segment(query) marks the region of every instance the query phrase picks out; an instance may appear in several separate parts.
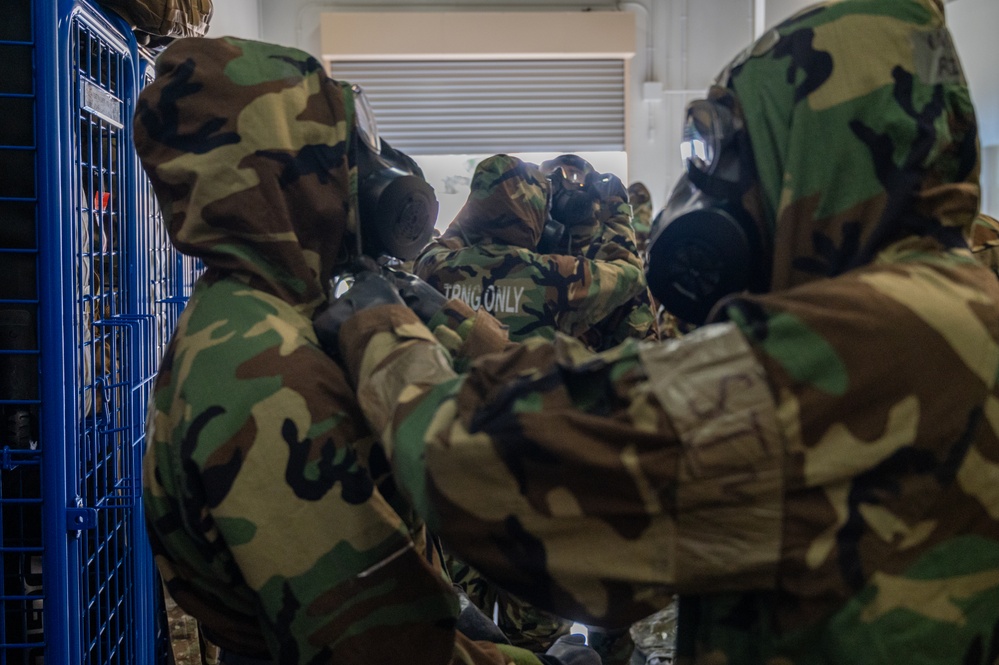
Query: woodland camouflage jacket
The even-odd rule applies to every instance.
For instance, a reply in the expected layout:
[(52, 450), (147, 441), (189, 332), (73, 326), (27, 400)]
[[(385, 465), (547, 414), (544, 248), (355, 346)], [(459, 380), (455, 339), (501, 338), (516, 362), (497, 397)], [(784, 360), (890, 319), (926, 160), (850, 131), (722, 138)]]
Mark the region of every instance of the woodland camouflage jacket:
[(327, 78), (319, 62), (298, 50), (227, 38), (177, 40), (158, 57), (156, 80), (141, 93), (135, 118), (136, 149), (155, 188), (173, 244), (206, 265), (164, 356), (149, 409), (143, 497), (149, 535), (158, 567), (174, 600), (201, 623), (210, 639), (226, 649), (287, 664), (540, 664), (540, 660), (524, 650), (469, 641), (455, 631), (458, 601), (427, 545), (423, 528), (393, 488), (385, 455), (367, 427), (343, 371), (318, 345), (312, 326), (313, 313), (327, 302), (326, 288), (341, 250), (356, 243), (353, 97), (345, 87)]
[(706, 665), (925, 664), (995, 665), (999, 656), (999, 283), (992, 272), (976, 263), (963, 240), (977, 214), (980, 193), (976, 125), (969, 94), (944, 18), (943, 0), (845, 0), (811, 7), (768, 33), (723, 71), (711, 95), (732, 105), (745, 121), (760, 181), (745, 203), (773, 247), (771, 293), (734, 297), (719, 308), (714, 322), (679, 340), (653, 344), (629, 342), (596, 356), (565, 337), (481, 356), (461, 375), (446, 365), (434, 337), (400, 306), (364, 310), (344, 326), (340, 340), (366, 415), (389, 449), (396, 481), (447, 546), (497, 583), (543, 607), (584, 622), (624, 626), (681, 595), (679, 662)]
[(517, 341), (533, 335), (553, 340), (556, 332), (587, 337), (593, 347), (609, 347), (627, 337), (645, 338), (656, 335), (655, 321), (650, 309), (641, 259), (637, 256), (628, 203), (623, 201), (613, 216), (578, 249), (578, 255), (538, 253), (537, 248), (547, 216), (549, 184), (537, 167), (510, 155), (496, 155), (480, 162), (474, 174), (468, 201), (442, 236), (425, 249), (415, 262), (414, 272), (450, 298), (461, 300), (476, 310), (482, 308), (510, 327), (510, 339)]

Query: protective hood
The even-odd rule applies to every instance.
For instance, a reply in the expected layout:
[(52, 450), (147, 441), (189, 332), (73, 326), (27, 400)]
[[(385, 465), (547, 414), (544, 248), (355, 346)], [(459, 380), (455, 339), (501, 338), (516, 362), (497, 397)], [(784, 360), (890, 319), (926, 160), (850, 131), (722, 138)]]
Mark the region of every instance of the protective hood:
[(202, 259), (209, 273), (232, 275), (297, 306), (314, 307), (323, 302), (335, 262), (356, 239), (356, 187), (353, 98), (348, 88), (328, 78), (319, 62), (302, 51), (257, 42), (226, 38), (218, 39), (180, 39), (169, 46), (156, 61), (156, 80), (141, 92), (134, 120), (136, 150), (161, 204), (171, 240), (181, 252)]
[(445, 238), (459, 236), (474, 244), (491, 241), (529, 249), (536, 249), (547, 218), (550, 185), (538, 167), (511, 156), (500, 154), (485, 159), (475, 169), (466, 203), (456, 216), (445, 233)]
[(972, 227), (969, 242), (973, 254), (978, 262), (989, 268), (999, 276), (999, 220), (986, 214), (980, 214), (976, 219)]
[(633, 182), (628, 188), (629, 202), (633, 209), (633, 224), (640, 251), (647, 243), (653, 217), (653, 206), (648, 188), (641, 182)]
[(759, 182), (746, 204), (773, 250), (771, 290), (779, 290), (869, 263), (887, 246), (907, 238), (921, 244), (931, 238), (945, 246), (960, 246), (980, 206), (979, 157), (975, 117), (966, 82), (944, 18), (943, 0), (846, 0), (819, 4), (799, 13), (765, 35), (730, 64), (718, 79), (712, 97), (733, 97), (748, 131)]
[(999, 247), (999, 220), (987, 214), (980, 213), (971, 228), (969, 244), (973, 253), (975, 253)]

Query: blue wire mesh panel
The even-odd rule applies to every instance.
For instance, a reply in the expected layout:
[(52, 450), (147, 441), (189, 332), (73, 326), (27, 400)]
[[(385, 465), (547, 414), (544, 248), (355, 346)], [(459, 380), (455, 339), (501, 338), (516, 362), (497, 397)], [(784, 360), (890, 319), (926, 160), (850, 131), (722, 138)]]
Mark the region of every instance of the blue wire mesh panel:
[[(162, 358), (171, 333), (175, 326), (182, 301), (177, 297), (176, 286), (180, 279), (180, 268), (178, 254), (171, 244), (162, 219), (162, 213), (157, 202), (149, 179), (140, 174), (138, 213), (140, 221), (139, 231), (141, 235), (140, 246), (148, 247), (149, 254), (148, 275), (150, 306), (155, 321), (153, 338), (156, 358)], [(153, 63), (143, 59), (141, 75), (143, 88), (154, 80)]]
[[(148, 249), (149, 310), (153, 318), (153, 335), (154, 357), (157, 364), (163, 355), (184, 305), (190, 297), (191, 287), (199, 272), (199, 264), (193, 259), (180, 254), (173, 246), (164, 225), (162, 212), (157, 201), (150, 180), (139, 170), (139, 198), (137, 204), (140, 237), (139, 246)], [(142, 86), (148, 85), (154, 78), (153, 62), (144, 56), (140, 65)]]
[(96, 524), (80, 533), (79, 546), (83, 571), (79, 580), (81, 636), (77, 663), (135, 663), (141, 626), (137, 620), (140, 578), (148, 573), (138, 569), (136, 548), (145, 547), (145, 536), (134, 516), (141, 490), (144, 397), (153, 368), (153, 350), (148, 338), (149, 316), (136, 313), (138, 283), (135, 258), (135, 226), (128, 209), (135, 177), (128, 167), (130, 102), (134, 95), (134, 65), (126, 45), (113, 40), (83, 13), (76, 13), (71, 28), (75, 120), (74, 163), (69, 176), (76, 179), (72, 234), (76, 260), (73, 282), (77, 390), (75, 407), (80, 417), (80, 440), (76, 457), (79, 500), (83, 506), (96, 509)]
[[(149, 186), (138, 174), (131, 146), (130, 118), (138, 85), (134, 40), (122, 20), (104, 15), (87, 0), (4, 0), (0, 25), (0, 263), (0, 580), (0, 665), (143, 665), (161, 662), (153, 650), (153, 567), (143, 527), (140, 498), (145, 406), (161, 349), (153, 321), (160, 315), (148, 305), (149, 243), (140, 237), (139, 188)], [(184, 284), (182, 273), (170, 277), (171, 284)], [(171, 303), (173, 323), (180, 304)]]
[[(205, 269), (200, 260), (182, 254), (172, 245), (164, 222), (163, 215), (150, 181), (138, 167), (139, 193), (137, 208), (139, 247), (148, 252), (147, 271), (145, 279), (149, 286), (148, 292), (149, 302), (147, 309), (152, 315), (153, 361), (157, 367), (166, 349), (180, 314), (191, 295), (196, 280)], [(143, 54), (140, 60), (140, 76), (143, 87), (153, 81), (155, 75), (151, 54)]]
[(45, 646), (43, 616), (41, 449), (38, 436), (39, 400), (38, 271), (38, 204), (35, 166), (39, 155), (36, 139), (36, 94), (34, 76), (34, 51), (30, 0), (6, 0), (0, 28), (0, 60), (4, 67), (0, 80), (0, 210), (0, 574), (4, 583), (0, 595), (0, 664), (36, 665), (43, 662)]

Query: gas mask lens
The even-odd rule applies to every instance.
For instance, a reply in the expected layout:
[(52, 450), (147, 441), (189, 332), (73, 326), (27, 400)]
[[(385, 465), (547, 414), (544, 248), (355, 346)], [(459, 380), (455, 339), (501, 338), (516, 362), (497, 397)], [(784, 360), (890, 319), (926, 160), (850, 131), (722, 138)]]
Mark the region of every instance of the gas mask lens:
[(593, 170), (591, 165), (585, 160), (575, 154), (565, 154), (541, 163), (541, 169), (548, 179), (558, 178), (563, 186), (570, 186), (576, 188), (585, 188), (587, 174)]
[(356, 84), (352, 84), (351, 89), (354, 99), (357, 131), (360, 138), (371, 151), (377, 154), (381, 152), (381, 142), (374, 114), (366, 97), (361, 87)]
[(565, 183), (581, 188), (585, 186), (585, 172), (581, 169), (568, 165), (561, 165), (557, 168), (560, 172)]
[(731, 112), (727, 108), (705, 100), (697, 100), (688, 105), (682, 141), (680, 147), (681, 157), (685, 166), (692, 165), (707, 173), (712, 173), (716, 167), (719, 156), (723, 148), (732, 135), (733, 127)]

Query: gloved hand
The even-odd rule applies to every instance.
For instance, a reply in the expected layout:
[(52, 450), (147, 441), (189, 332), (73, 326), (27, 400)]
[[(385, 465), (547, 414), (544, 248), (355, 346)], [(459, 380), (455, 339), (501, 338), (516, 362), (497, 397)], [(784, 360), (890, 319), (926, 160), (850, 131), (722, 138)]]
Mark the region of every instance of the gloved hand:
[(391, 270), (390, 274), (394, 285), (405, 304), (411, 308), (424, 323), (428, 323), (433, 316), (446, 304), (447, 298), (435, 288), (425, 281), (412, 274), (396, 270)]
[(339, 354), (338, 335), (343, 324), (360, 310), (384, 304), (394, 304), (405, 305), (395, 285), (375, 271), (365, 271), (357, 274), (352, 285), (338, 298), (314, 318), (313, 324), (318, 339), (328, 353), (335, 356)]
[(463, 589), (457, 585), (452, 585), (458, 596), (461, 610), (457, 620), (456, 629), (471, 640), (476, 641), (486, 641), (501, 644), (510, 644), (509, 640), (496, 624), (477, 607), (471, 601)]
[(545, 652), (545, 656), (553, 657), (559, 665), (601, 665), (601, 659), (597, 652), (585, 644), (585, 637), (580, 634), (569, 634), (561, 637)]

